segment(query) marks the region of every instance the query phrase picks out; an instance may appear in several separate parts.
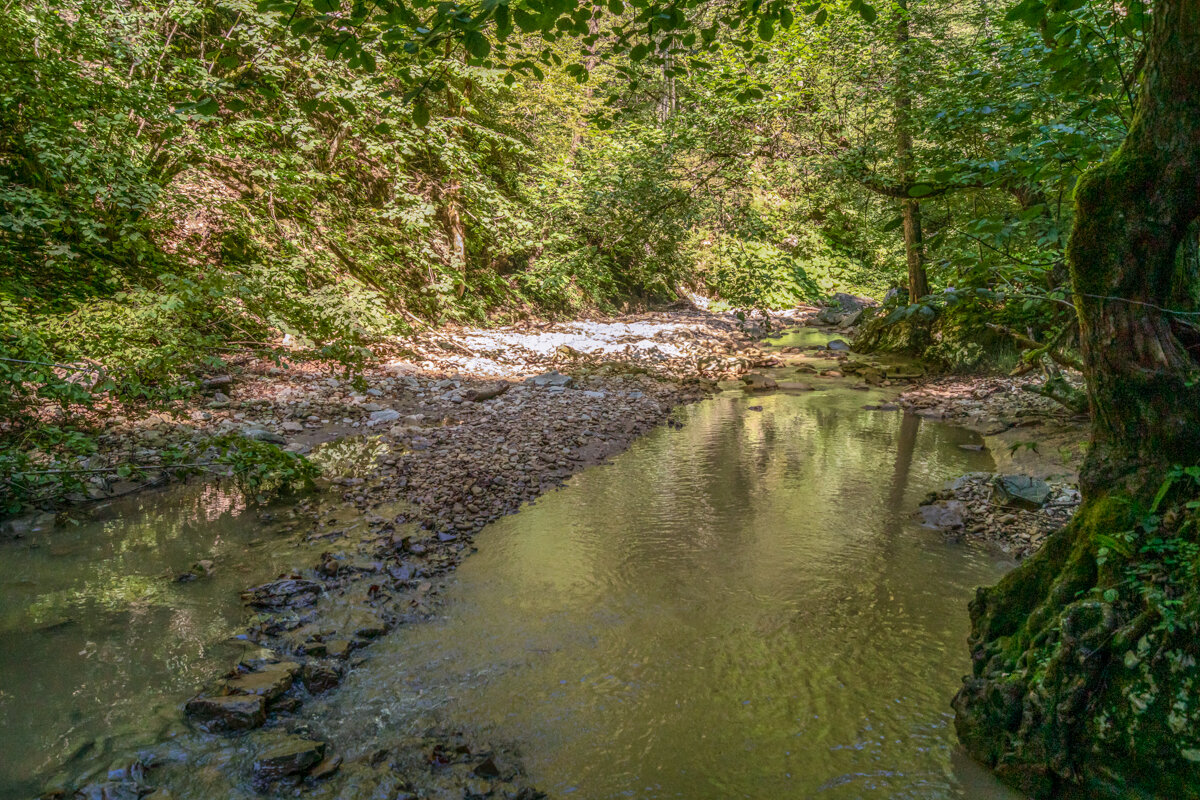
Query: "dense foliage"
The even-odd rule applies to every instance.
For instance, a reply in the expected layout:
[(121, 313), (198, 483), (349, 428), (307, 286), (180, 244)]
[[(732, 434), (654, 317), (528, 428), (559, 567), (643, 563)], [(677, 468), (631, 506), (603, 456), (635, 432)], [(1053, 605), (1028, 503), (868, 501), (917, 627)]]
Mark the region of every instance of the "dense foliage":
[[(353, 369), (390, 336), (431, 324), (612, 310), (700, 293), (724, 308), (775, 308), (845, 290), (889, 298), (861, 344), (912, 350), (950, 369), (1044, 368), (1054, 380), (1060, 365), (1074, 365), (1075, 321), (1063, 258), (1075, 181), (1119, 143), (1132, 111), (1142, 12), (1078, 3), (1041, 31), (1027, 26), (1041, 6), (961, 6), (940, 1), (873, 6), (854, 0), (795, 9), (783, 5), (499, 3), (473, 5), (222, 0), (40, 0), (11, 8), (0, 41), (0, 305), (0, 375), (10, 475), (87, 456), (88, 438), (76, 433), (79, 407), (114, 401), (170, 402), (191, 392), (231, 354), (250, 348), (288, 358), (331, 358)], [(929, 297), (907, 297), (914, 263), (928, 275)]]

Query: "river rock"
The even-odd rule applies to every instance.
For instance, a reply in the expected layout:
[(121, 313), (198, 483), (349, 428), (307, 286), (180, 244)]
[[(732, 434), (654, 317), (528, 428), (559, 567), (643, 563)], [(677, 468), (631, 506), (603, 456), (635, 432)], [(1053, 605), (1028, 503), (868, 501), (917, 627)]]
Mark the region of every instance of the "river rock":
[(460, 397), (465, 400), (475, 402), (482, 402), (496, 397), (502, 394), (508, 390), (510, 384), (504, 381), (494, 381), (477, 387), (464, 390), (460, 393)]
[(768, 390), (777, 388), (777, 383), (774, 378), (757, 373), (748, 373), (740, 378), (745, 390), (756, 391)]
[(1008, 476), (997, 476), (993, 482), (993, 497), (998, 504), (1012, 508), (1035, 510), (1045, 505), (1052, 493), (1051, 487), (1044, 481), (1025, 475), (1012, 475)]
[(342, 756), (331, 755), (326, 757), (310, 771), (308, 777), (314, 781), (323, 779), (332, 775), (337, 772), (343, 761)]
[(807, 383), (795, 381), (782, 381), (777, 384), (779, 389), (786, 391), (797, 391), (804, 392), (813, 391), (814, 387)]
[(371, 426), (391, 422), (400, 419), (401, 415), (397, 410), (388, 408), (370, 412), (367, 424)]
[(834, 339), (827, 343), (826, 347), (831, 351), (844, 352), (848, 352), (850, 349), (850, 345), (842, 339)]
[(556, 369), (552, 371), (525, 379), (525, 383), (541, 388), (558, 387), (566, 388), (574, 385), (574, 378), (568, 375), (561, 374)]
[(921, 524), (926, 527), (939, 530), (951, 530), (963, 528), (965, 521), (965, 505), (957, 500), (943, 502), (920, 506), (917, 512), (921, 519)]
[(282, 436), (276, 433), (260, 428), (254, 428), (253, 427), (242, 430), (242, 436), (248, 439), (276, 444), (287, 444), (287, 440)]
[(306, 689), (313, 694), (321, 694), (337, 686), (341, 679), (341, 670), (332, 665), (315, 661), (309, 661), (304, 667), (301, 678)]
[(323, 760), (326, 747), (324, 742), (304, 739), (294, 736), (288, 736), (266, 747), (259, 752), (253, 764), (254, 776), (263, 782), (289, 776), (306, 774)]
[(277, 609), (303, 607), (314, 604), (323, 590), (322, 584), (311, 580), (290, 578), (273, 581), (249, 590), (242, 595), (243, 600), (253, 607), (268, 609)]
[(254, 729), (264, 724), (266, 717), (266, 699), (260, 695), (234, 695), (212, 696), (201, 695), (193, 698), (186, 703), (185, 710), (188, 716), (201, 728), (208, 731), (233, 731)]
[(268, 701), (276, 699), (291, 687), (295, 676), (300, 670), (300, 665), (294, 662), (280, 662), (282, 663), (264, 665), (260, 670), (241, 674), (226, 681), (226, 689), (233, 695), (255, 695), (264, 697)]

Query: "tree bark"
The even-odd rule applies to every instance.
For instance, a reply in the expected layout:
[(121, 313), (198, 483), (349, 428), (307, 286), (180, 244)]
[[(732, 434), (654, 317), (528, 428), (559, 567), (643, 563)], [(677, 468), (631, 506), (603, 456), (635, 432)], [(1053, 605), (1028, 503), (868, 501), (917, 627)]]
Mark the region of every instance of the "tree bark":
[(1149, 48), (1136, 114), (1124, 144), (1110, 160), (1087, 174), (1077, 188), (1075, 225), (1067, 249), (1081, 328), (1081, 343), (1093, 417), (1092, 444), (1082, 477), (1086, 493), (1096, 494), (1170, 463), (1194, 463), (1200, 453), (1200, 385), (1196, 360), (1200, 339), (1180, 315), (1166, 312), (1180, 292), (1176, 255), (1190, 225), (1200, 214), (1200, 4), (1194, 0), (1169, 0), (1155, 4)]
[(1134, 120), (1123, 145), (1111, 159), (1084, 176), (1076, 190), (1075, 225), (1067, 248), (1092, 415), (1092, 443), (1080, 478), (1085, 500), (1070, 524), (993, 587), (980, 589), (970, 605), (972, 672), (954, 699), (956, 730), (969, 753), (1026, 794), (1038, 798), (1163, 798), (1200, 800), (1200, 708), (1195, 687), (1200, 685), (1200, 583), (1196, 581), (1195, 553), (1200, 551), (1200, 487), (1164, 482), (1171, 466), (1200, 463), (1200, 335), (1169, 305), (1190, 278), (1177, 264), (1177, 252), (1200, 209), (1200, 0), (1157, 0), (1153, 7), (1147, 56)]

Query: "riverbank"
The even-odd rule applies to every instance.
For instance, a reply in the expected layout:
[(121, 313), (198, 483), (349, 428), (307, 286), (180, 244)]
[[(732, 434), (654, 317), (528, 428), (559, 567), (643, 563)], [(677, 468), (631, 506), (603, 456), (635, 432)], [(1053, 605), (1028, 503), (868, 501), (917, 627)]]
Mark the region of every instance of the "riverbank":
[(928, 419), (946, 422), (978, 432), (996, 464), (996, 472), (967, 474), (929, 495), (917, 512), (927, 526), (944, 532), (948, 538), (982, 540), (1019, 559), (1036, 552), (1048, 536), (1066, 525), (1079, 503), (1078, 470), (1086, 450), (1088, 438), (1088, 419), (1029, 389), (1041, 382), (1036, 378), (942, 376), (927, 379), (901, 393), (896, 402), (904, 411)]

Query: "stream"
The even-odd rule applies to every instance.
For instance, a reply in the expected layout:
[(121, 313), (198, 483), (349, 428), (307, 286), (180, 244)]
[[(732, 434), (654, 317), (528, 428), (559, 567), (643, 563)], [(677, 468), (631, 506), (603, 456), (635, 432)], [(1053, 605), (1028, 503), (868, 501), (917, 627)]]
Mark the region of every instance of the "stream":
[[(955, 798), (985, 800), (1016, 797), (963, 755), (955, 742), (949, 699), (966, 671), (967, 602), (977, 585), (992, 583), (1013, 565), (988, 549), (948, 542), (909, 517), (924, 493), (965, 472), (991, 468), (990, 455), (959, 447), (980, 442), (975, 434), (892, 412), (863, 410), (878, 394), (845, 389), (750, 396), (731, 390), (678, 412), (683, 429), (659, 428), (609, 464), (584, 470), (560, 490), (485, 529), (475, 540), (479, 551), (458, 568), (436, 621), (406, 627), (374, 644), (337, 691), (305, 701), (304, 722), (350, 763), (431, 727), (476, 731), (518, 749), (532, 782), (553, 798)], [(75, 528), (0, 544), (0, 798), (30, 797), (63, 759), (94, 760), (168, 736), (213, 738), (186, 732), (177, 707), (193, 690), (237, 656), (238, 590), (304, 559), (296, 544), (212, 487), (186, 488), (122, 505)], [(180, 797), (258, 797), (233, 769), (167, 769), (164, 778)], [(216, 557), (213, 578), (180, 585), (172, 577), (197, 559)], [(336, 798), (346, 769), (312, 794)]]

